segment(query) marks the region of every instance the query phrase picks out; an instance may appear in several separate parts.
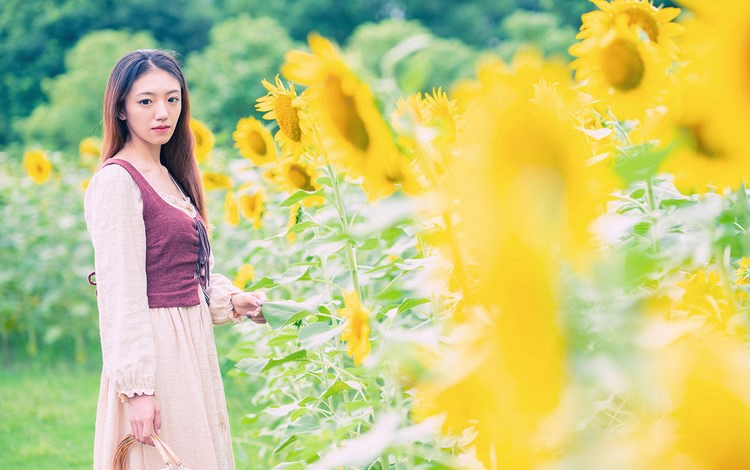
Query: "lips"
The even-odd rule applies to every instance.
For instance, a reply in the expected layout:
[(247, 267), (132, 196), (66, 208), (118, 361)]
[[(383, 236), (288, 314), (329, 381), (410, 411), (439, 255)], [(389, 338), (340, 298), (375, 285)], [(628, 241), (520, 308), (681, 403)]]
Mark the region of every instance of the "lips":
[(171, 127), (169, 126), (158, 126), (158, 127), (151, 128), (156, 131), (164, 131), (169, 129)]

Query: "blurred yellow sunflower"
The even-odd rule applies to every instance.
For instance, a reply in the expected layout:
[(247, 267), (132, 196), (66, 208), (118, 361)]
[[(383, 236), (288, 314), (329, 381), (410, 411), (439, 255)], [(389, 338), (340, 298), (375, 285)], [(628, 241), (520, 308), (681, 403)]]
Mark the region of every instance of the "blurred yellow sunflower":
[(295, 203), (290, 206), (289, 215), (286, 227), (287, 229), (286, 239), (288, 243), (293, 243), (296, 239), (296, 234), (289, 230), (301, 221), (302, 215), (302, 211), (300, 203)]
[(233, 281), (233, 284), (240, 289), (245, 289), (249, 281), (255, 280), (255, 273), (254, 268), (251, 264), (243, 263), (239, 268), (235, 277)]
[(341, 334), (341, 340), (346, 341), (347, 345), (347, 355), (353, 358), (355, 365), (359, 365), (370, 352), (370, 328), (369, 321), (370, 311), (362, 306), (356, 292), (343, 292), (344, 304), (344, 308), (339, 309), (339, 314), (346, 319), (345, 329)]
[(45, 152), (40, 150), (29, 150), (24, 153), (23, 164), (27, 173), (36, 184), (43, 184), (48, 180), (51, 174), (52, 166), (47, 157)]
[(262, 216), (264, 211), (265, 199), (265, 192), (261, 186), (253, 192), (242, 192), (239, 197), (239, 207), (244, 217), (248, 220), (252, 222), (255, 229), (260, 229)]
[(221, 189), (232, 189), (233, 183), (230, 177), (226, 175), (220, 173), (210, 172), (202, 172), (204, 188), (207, 191)]
[[(298, 190), (302, 190), (310, 192), (315, 191), (321, 187), (315, 182), (318, 177), (318, 170), (314, 165), (302, 158), (297, 160), (288, 158), (280, 161), (273, 174), (274, 180), (279, 186), (283, 190), (291, 194)], [(305, 198), (302, 202), (305, 206), (318, 205), (323, 204), (323, 198), (320, 196)]]
[[(637, 143), (648, 142), (659, 151), (668, 150), (669, 154), (659, 169), (672, 175), (675, 187), (684, 194), (704, 193), (710, 190), (721, 193), (725, 188), (736, 189), (750, 171), (750, 160), (739, 150), (733, 150), (724, 138), (721, 119), (716, 113), (715, 106), (699, 78), (700, 74), (696, 70), (697, 63), (692, 61), (679, 69), (675, 75), (677, 79), (669, 100), (666, 106), (649, 111), (641, 121), (641, 125), (631, 133), (632, 140)], [(683, 50), (691, 54), (695, 53), (693, 46), (685, 45)], [(706, 44), (697, 45), (698, 51)]]
[(304, 151), (310, 140), (310, 127), (307, 121), (307, 115), (302, 109), (306, 104), (303, 96), (298, 96), (292, 83), (288, 83), (288, 88), (283, 85), (277, 74), (274, 85), (263, 79), (262, 84), (268, 91), (267, 95), (257, 100), (256, 109), (266, 112), (262, 117), (267, 120), (276, 120), (279, 128), (274, 137), (281, 147), (284, 156), (290, 155), (297, 156)]
[(658, 53), (653, 44), (640, 40), (637, 30), (627, 27), (627, 16), (616, 17), (616, 23), (602, 35), (590, 37), (572, 46), (568, 51), (577, 58), (570, 64), (575, 70), (576, 77), (581, 83), (580, 90), (594, 96), (604, 105), (609, 105), (616, 116), (620, 119), (634, 119), (642, 116), (646, 109), (655, 107), (663, 103), (671, 85), (669, 70), (671, 63)]
[(399, 153), (387, 124), (381, 116), (370, 88), (356, 77), (346, 65), (334, 45), (317, 34), (310, 34), (308, 40), (312, 53), (297, 51), (288, 52), (281, 70), (286, 78), (309, 87), (305, 92), (308, 97), (315, 122), (319, 125), (322, 140), (332, 157), (346, 167), (352, 177), (364, 177), (363, 186), (370, 200), (393, 194), (400, 182), (404, 191), (413, 192), (418, 190), (406, 161)]
[[(694, 14), (694, 20), (685, 22), (686, 28), (684, 35), (689, 46), (685, 55), (691, 81), (696, 88), (696, 92), (693, 96), (702, 115), (703, 133), (707, 141), (719, 143), (735, 162), (747, 161), (750, 150), (750, 103), (750, 2), (742, 1), (721, 0), (713, 2), (701, 2), (693, 0), (682, 0), (681, 4), (690, 9)], [(745, 169), (737, 171), (743, 176), (747, 174)]]
[(750, 285), (750, 258), (744, 257), (738, 261), (738, 267), (735, 272), (736, 278), (736, 284), (741, 286), (745, 286)]
[(459, 110), (459, 104), (457, 100), (449, 98), (446, 92), (439, 88), (433, 89), (431, 94), (425, 94), (424, 100), (425, 104), (424, 111), (425, 119), (430, 125), (439, 129), (439, 138), (445, 142), (449, 143), (454, 141), (461, 124), (461, 116)]
[(277, 157), (276, 147), (270, 133), (261, 122), (253, 117), (239, 119), (236, 129), (233, 134), (233, 138), (235, 142), (235, 147), (239, 149), (241, 155), (259, 166), (275, 161)]
[(190, 128), (194, 137), (195, 147), (194, 151), (196, 159), (199, 163), (203, 163), (207, 161), (208, 156), (213, 148), (215, 139), (214, 135), (204, 123), (193, 118), (190, 118)]
[(643, 40), (652, 43), (669, 58), (676, 58), (678, 50), (674, 38), (683, 31), (683, 26), (672, 21), (680, 14), (681, 9), (671, 7), (667, 8), (654, 6), (649, 0), (613, 0), (608, 2), (603, 0), (590, 0), (600, 9), (583, 14), (581, 18), (582, 24), (577, 39), (586, 39), (604, 34), (619, 21), (618, 17), (623, 17), (627, 22), (628, 26), (637, 30), (642, 33)]
[(228, 224), (233, 225), (239, 225), (239, 210), (236, 197), (233, 191), (227, 191), (225, 198), (225, 219)]
[(100, 159), (101, 149), (101, 140), (95, 137), (85, 137), (79, 144), (79, 154), (81, 159), (85, 161), (94, 161)]

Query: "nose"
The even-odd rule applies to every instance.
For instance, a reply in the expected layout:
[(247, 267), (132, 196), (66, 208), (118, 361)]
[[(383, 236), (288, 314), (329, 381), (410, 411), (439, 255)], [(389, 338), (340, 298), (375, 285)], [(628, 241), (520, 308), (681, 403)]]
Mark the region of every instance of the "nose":
[(166, 105), (163, 101), (159, 101), (156, 105), (155, 110), (155, 118), (158, 120), (164, 120), (168, 118), (168, 114)]

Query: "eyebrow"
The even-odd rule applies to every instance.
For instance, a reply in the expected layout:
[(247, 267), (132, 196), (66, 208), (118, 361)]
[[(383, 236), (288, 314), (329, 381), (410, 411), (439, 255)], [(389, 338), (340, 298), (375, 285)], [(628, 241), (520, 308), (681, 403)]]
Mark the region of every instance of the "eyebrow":
[[(136, 94), (136, 96), (145, 95), (155, 95), (155, 93), (146, 91), (147, 92), (141, 92)], [(169, 91), (165, 94), (170, 94), (178, 92), (180, 92), (180, 90), (178, 89), (174, 89)]]

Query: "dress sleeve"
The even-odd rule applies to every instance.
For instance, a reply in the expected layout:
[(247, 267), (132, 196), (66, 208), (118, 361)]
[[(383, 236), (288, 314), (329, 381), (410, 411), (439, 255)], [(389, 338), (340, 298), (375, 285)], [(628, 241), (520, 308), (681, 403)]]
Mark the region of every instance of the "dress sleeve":
[(94, 249), (98, 307), (104, 371), (122, 401), (139, 394), (151, 395), (155, 394), (155, 376), (156, 368), (155, 345), (148, 303), (145, 265), (146, 251), (145, 228), (142, 216), (142, 201), (139, 188), (126, 170), (116, 165), (111, 165), (100, 170), (92, 177), (84, 197), (85, 218)]
[(209, 298), (209, 308), (211, 315), (213, 324), (220, 325), (231, 323), (237, 323), (243, 320), (244, 317), (234, 317), (232, 307), (230, 301), (230, 297), (232, 294), (244, 292), (237, 287), (226, 277), (213, 271), (214, 263), (213, 253), (209, 258), (210, 280), (209, 287), (207, 291)]

